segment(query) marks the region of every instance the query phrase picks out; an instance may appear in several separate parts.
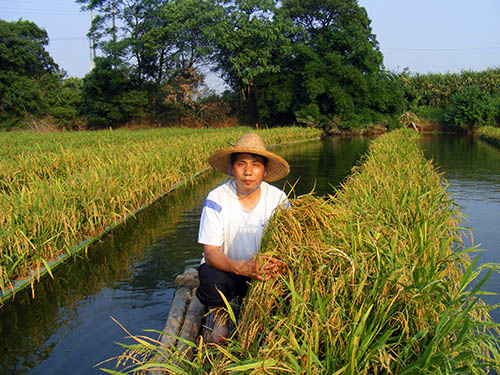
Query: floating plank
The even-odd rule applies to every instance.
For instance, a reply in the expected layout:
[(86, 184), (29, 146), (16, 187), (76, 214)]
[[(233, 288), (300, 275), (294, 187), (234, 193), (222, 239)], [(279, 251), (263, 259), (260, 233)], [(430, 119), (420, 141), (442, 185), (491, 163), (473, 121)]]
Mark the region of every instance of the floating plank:
[[(200, 333), (202, 320), (207, 310), (206, 306), (200, 302), (196, 295), (193, 295), (190, 302), (189, 307), (186, 313), (183, 326), (179, 337), (184, 340), (195, 342), (197, 338)], [(177, 345), (177, 349), (180, 353), (186, 351), (186, 357), (190, 359), (192, 358), (192, 349), (181, 340), (178, 340)]]
[(194, 288), (199, 286), (198, 272), (197, 270), (193, 268), (188, 268), (182, 275), (178, 275), (175, 279), (175, 283), (179, 284), (180, 285), (189, 286)]
[(183, 324), (185, 316), (191, 297), (192, 288), (188, 286), (180, 286), (176, 291), (171, 305), (166, 323), (159, 340), (164, 347), (172, 348), (176, 346), (177, 338)]
[[(198, 278), (198, 271), (193, 268), (189, 268), (183, 274), (176, 277), (175, 281), (178, 285), (170, 308), (165, 326), (159, 339), (161, 345), (171, 350), (173, 350), (181, 344), (180, 340), (178, 343), (178, 337), (186, 338), (191, 341), (195, 341), (201, 325), (201, 321), (203, 313), (200, 314), (199, 322), (197, 323), (196, 310), (200, 309), (200, 305), (204, 307), (194, 295), (195, 290), (199, 283)], [(166, 363), (169, 358), (169, 351), (164, 351), (163, 355), (156, 355), (153, 362), (160, 363)], [(152, 372), (156, 375), (166, 374), (165, 370), (159, 369)], [(197, 329), (192, 324), (197, 324)], [(194, 333), (194, 337), (188, 335)]]

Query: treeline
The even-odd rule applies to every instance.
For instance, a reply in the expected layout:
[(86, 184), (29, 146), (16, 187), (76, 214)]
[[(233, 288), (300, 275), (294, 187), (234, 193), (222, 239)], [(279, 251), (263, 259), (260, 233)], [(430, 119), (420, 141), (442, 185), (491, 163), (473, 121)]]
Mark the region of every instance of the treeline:
[[(329, 0), (317, 1), (295, 0), (76, 0), (84, 10), (93, 10), (96, 15), (89, 33), (100, 55), (95, 61), (95, 68), (82, 79), (67, 77), (45, 50), (48, 40), (46, 32), (30, 21), (0, 22), (0, 129), (52, 124), (61, 128), (94, 129), (126, 125), (210, 127), (238, 123), (254, 125), (297, 125), (317, 127), (328, 131), (380, 125), (390, 128), (398, 127), (409, 119), (408, 113), (454, 127), (472, 129), (484, 123), (497, 124), (499, 115), (499, 70), (476, 73), (415, 75), (387, 71), (366, 11), (356, 0)], [(230, 89), (218, 94), (207, 87), (204, 72), (209, 69), (221, 77)]]
[[(0, 119), (3, 129), (18, 126), (27, 119), (50, 120), (61, 126), (98, 128), (121, 125), (132, 122), (165, 125), (176, 123), (187, 123), (196, 126), (209, 126), (233, 115), (242, 123), (276, 125), (293, 123), (321, 127), (335, 126), (358, 127), (362, 124), (379, 123), (395, 117), (404, 110), (404, 100), (394, 76), (383, 69), (383, 58), (371, 29), (367, 12), (354, 0), (303, 1), (245, 0), (229, 1), (221, 0), (76, 0), (85, 9), (93, 9), (96, 15), (90, 33), (101, 55), (96, 61), (96, 67), (81, 80), (63, 78), (64, 74), (44, 49), (48, 41), (46, 32), (29, 21), (1, 22), (1, 108)], [(206, 89), (201, 67), (210, 67), (222, 77), (230, 89), (219, 96)], [(32, 70), (25, 70), (27, 58), (33, 59)]]
[(444, 128), (448, 128), (453, 130), (462, 129), (470, 132), (482, 126), (489, 125), (498, 126), (500, 122), (500, 67), (479, 72), (465, 71), (458, 73), (411, 75), (406, 72), (398, 75), (404, 90), (408, 108), (422, 118), (435, 121)]
[(0, 19), (0, 129), (7, 129), (18, 126), (25, 126), (29, 123), (44, 120), (52, 120), (63, 126), (79, 126), (82, 122), (78, 109), (82, 102), (82, 80), (75, 78), (63, 79), (65, 75), (44, 48), (48, 43), (48, 37), (46, 31), (41, 29), (34, 23), (27, 21), (7, 22)]

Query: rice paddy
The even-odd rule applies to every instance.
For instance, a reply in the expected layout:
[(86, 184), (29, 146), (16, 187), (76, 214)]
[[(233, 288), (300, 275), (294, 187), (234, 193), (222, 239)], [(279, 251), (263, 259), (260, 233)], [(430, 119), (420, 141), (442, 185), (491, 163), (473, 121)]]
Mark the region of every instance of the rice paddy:
[[(160, 197), (181, 181), (192, 180), (196, 174), (207, 168), (206, 159), (213, 150), (235, 142), (241, 135), (253, 130), (241, 127), (226, 129), (165, 129), (133, 131), (125, 130), (44, 134), (17, 132), (0, 134), (0, 241), (0, 291), (9, 291), (15, 280), (27, 277), (38, 278), (40, 269), (48, 266), (51, 261), (67, 253), (83, 240), (94, 237), (105, 229)], [(276, 144), (319, 137), (319, 130), (296, 128), (276, 128), (255, 131), (264, 138), (267, 144)]]
[(243, 303), (236, 329), (226, 346), (197, 342), (190, 345), (198, 351), (192, 359), (174, 351), (171, 361), (163, 364), (152, 363), (150, 354), (168, 357), (172, 349), (155, 345), (156, 341), (143, 337), (132, 337), (135, 341), (120, 358), (121, 371), (106, 371), (115, 374), (148, 372), (159, 368), (166, 373), (187, 374), (426, 374), (485, 374), (492, 370), (500, 371), (500, 326), (489, 318), (489, 311), (497, 307), (484, 304), (480, 299), (484, 282), (496, 268), (492, 265), (475, 266), (468, 256), (474, 249), (463, 248), (462, 236), (466, 233), (461, 229), (462, 215), (442, 185), (443, 179), (415, 144), (418, 135), (408, 130), (399, 130), (385, 135), (373, 142), (369, 152), (338, 191), (327, 197), (303, 196), (292, 200), (292, 209), (279, 212), (271, 222), (263, 240), (260, 256), (276, 256), (284, 262), (285, 268), (281, 276), (263, 283), (254, 281)]

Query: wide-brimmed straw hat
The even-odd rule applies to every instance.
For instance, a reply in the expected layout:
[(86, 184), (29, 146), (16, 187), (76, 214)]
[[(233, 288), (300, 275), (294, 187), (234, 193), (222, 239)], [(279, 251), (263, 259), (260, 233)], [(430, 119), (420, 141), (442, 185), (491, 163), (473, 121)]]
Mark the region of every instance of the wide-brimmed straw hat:
[(218, 150), (211, 154), (208, 160), (210, 165), (215, 169), (223, 173), (227, 173), (231, 158), (231, 154), (236, 153), (249, 153), (259, 155), (267, 158), (266, 175), (263, 180), (269, 182), (280, 180), (285, 177), (289, 172), (290, 170), (288, 163), (281, 157), (271, 152), (267, 151), (264, 141), (256, 134), (246, 134), (239, 139), (234, 146)]

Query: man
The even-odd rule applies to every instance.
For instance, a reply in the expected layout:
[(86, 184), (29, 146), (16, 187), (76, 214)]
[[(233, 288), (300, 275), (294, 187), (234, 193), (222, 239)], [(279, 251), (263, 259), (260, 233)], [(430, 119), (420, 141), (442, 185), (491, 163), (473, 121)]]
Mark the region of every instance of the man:
[[(247, 290), (248, 283), (252, 278), (262, 281), (274, 275), (279, 265), (279, 261), (273, 258), (268, 258), (265, 264), (258, 264), (254, 258), (259, 248), (265, 226), (277, 207), (289, 205), (285, 192), (265, 182), (283, 179), (289, 172), (289, 164), (277, 155), (266, 150), (263, 140), (255, 134), (247, 134), (240, 138), (234, 146), (216, 151), (209, 157), (209, 164), (220, 172), (229, 174), (229, 180), (210, 192), (205, 201), (200, 222), (198, 242), (202, 244), (204, 255), (199, 270), (200, 283), (196, 294), (200, 301), (211, 308), (225, 305), (218, 291), (222, 292), (228, 301), (237, 296), (244, 296)], [(222, 342), (227, 335), (227, 326), (216, 318), (212, 334), (213, 341)]]

